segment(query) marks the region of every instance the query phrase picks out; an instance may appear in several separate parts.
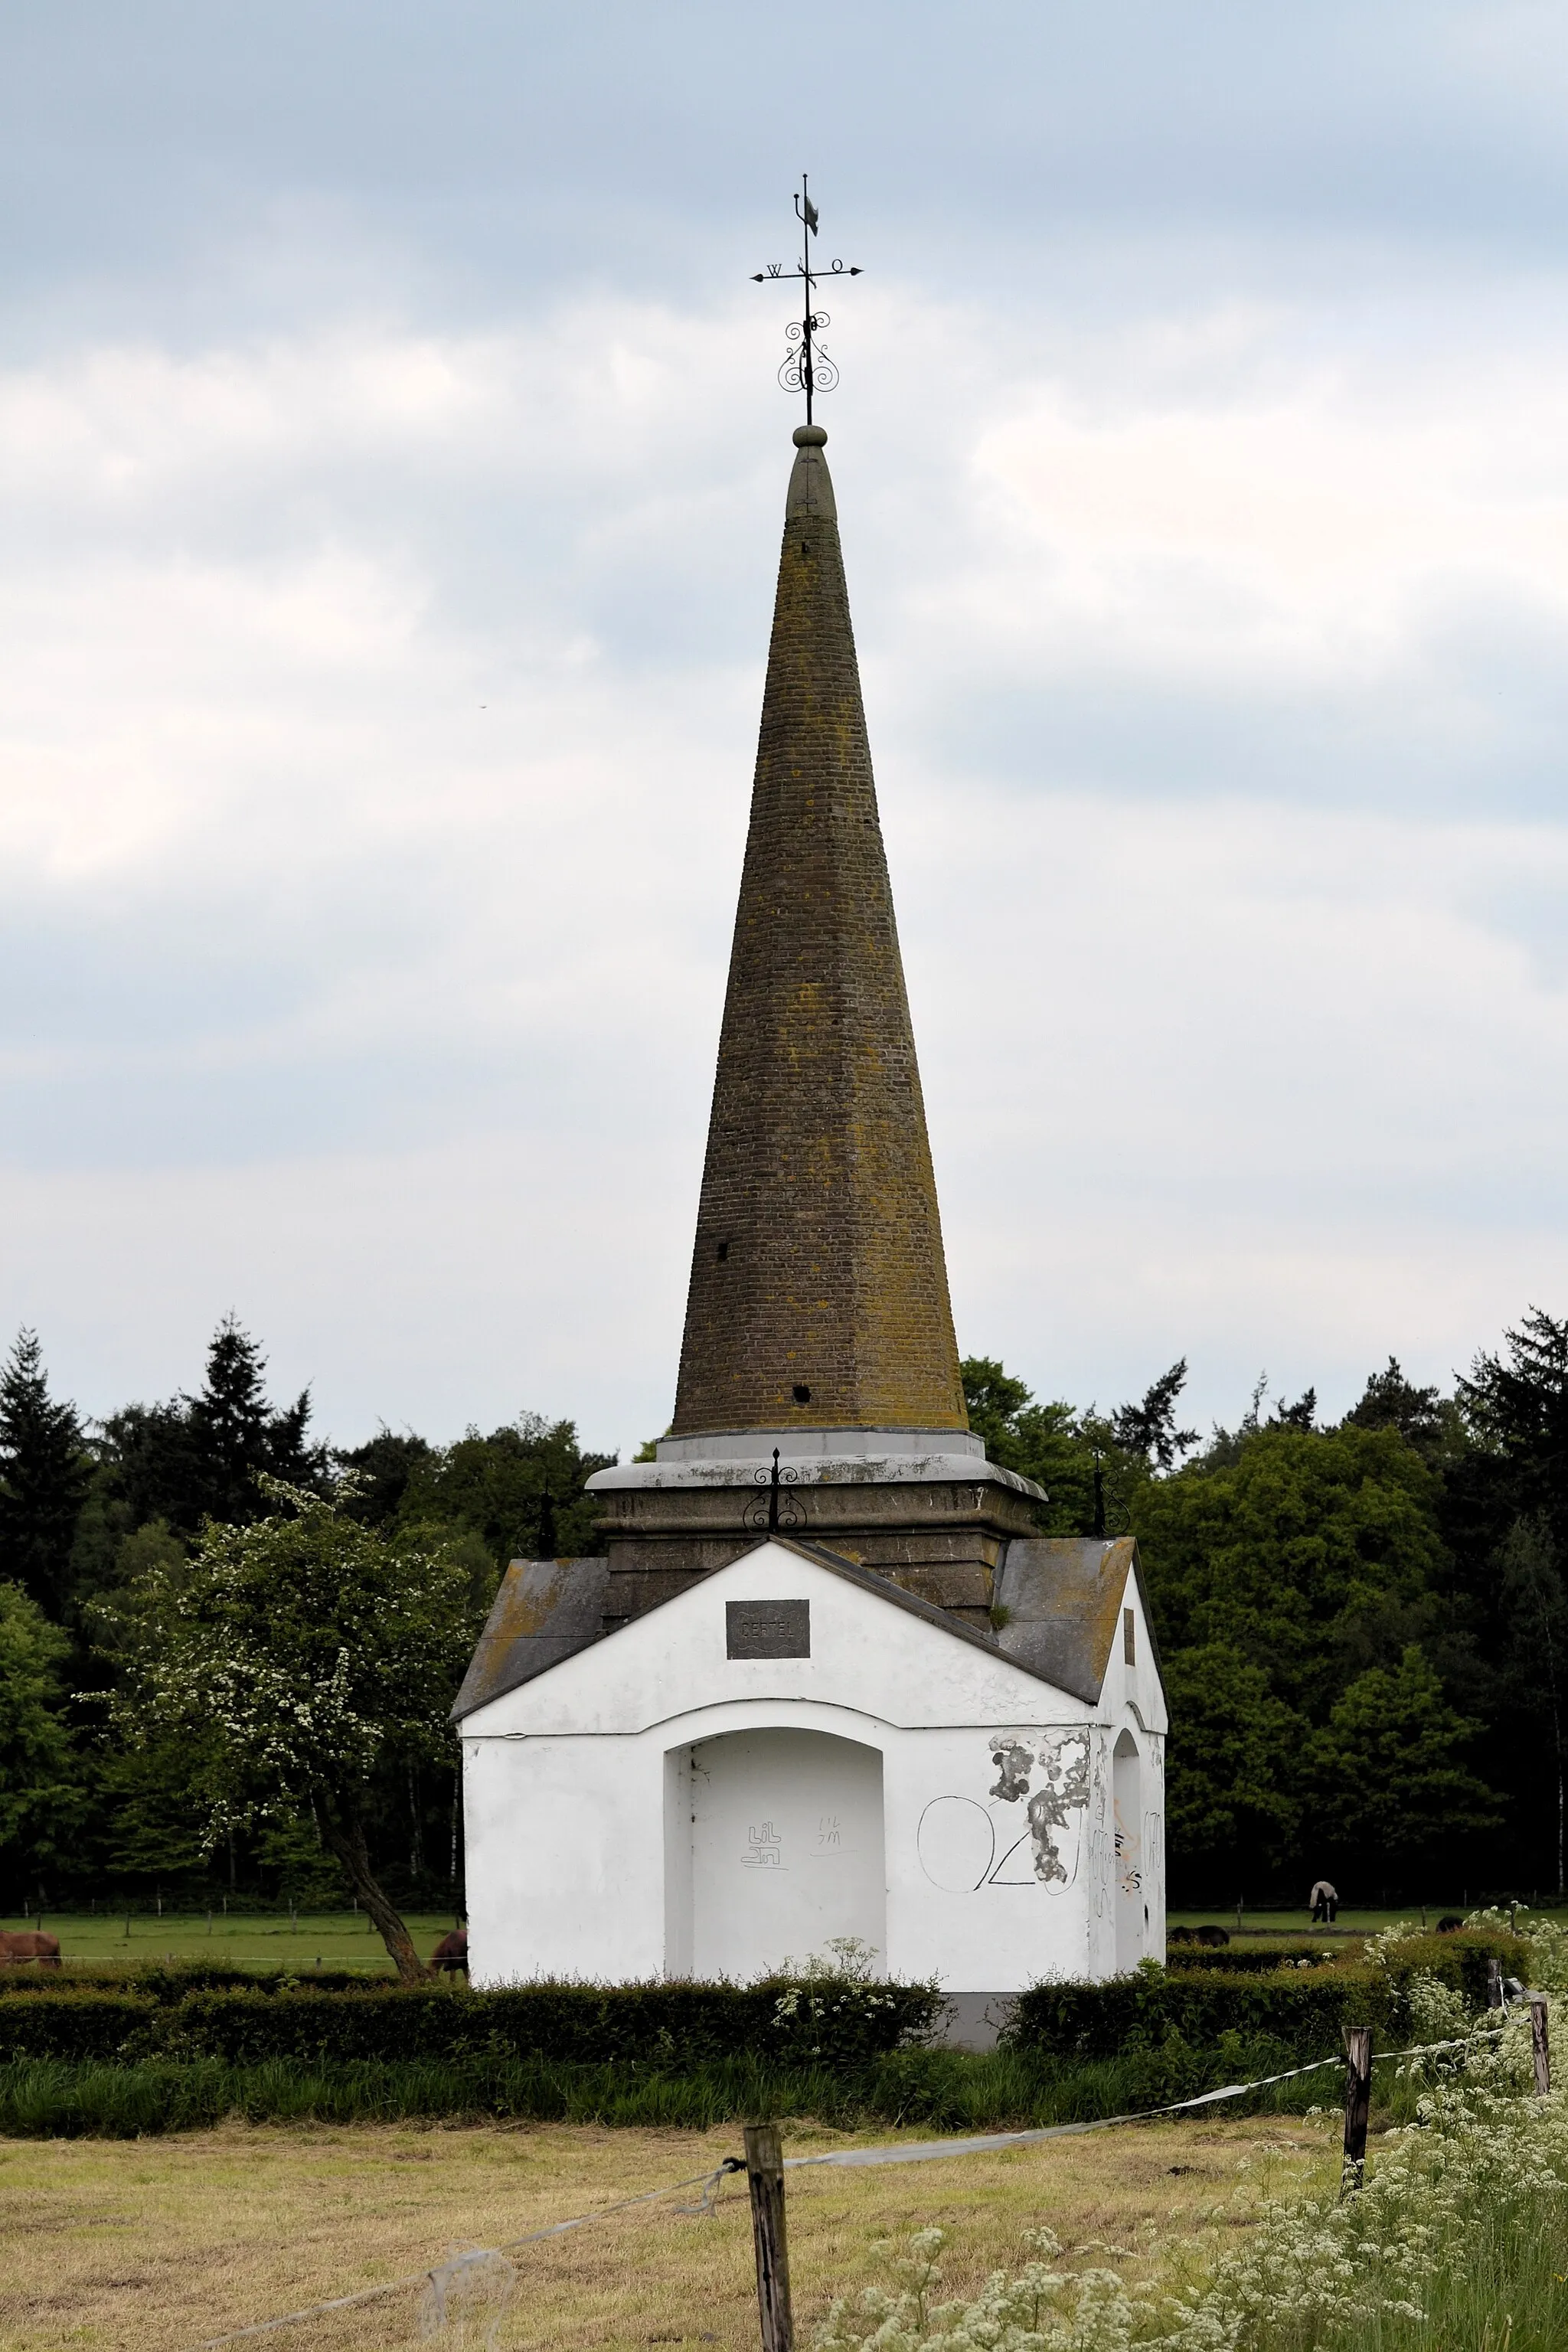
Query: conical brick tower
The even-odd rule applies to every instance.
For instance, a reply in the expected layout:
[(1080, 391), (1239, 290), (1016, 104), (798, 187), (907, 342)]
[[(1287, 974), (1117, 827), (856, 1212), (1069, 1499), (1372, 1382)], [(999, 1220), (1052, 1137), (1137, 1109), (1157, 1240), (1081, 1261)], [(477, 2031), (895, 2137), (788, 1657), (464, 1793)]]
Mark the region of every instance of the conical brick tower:
[(751, 813), (721, 1033), (671, 1436), (779, 1429), (945, 1431), (967, 1429), (931, 1154), (879, 814), (823, 427), (796, 430)]
[(674, 1417), (655, 1461), (601, 1472), (610, 1624), (637, 1614), (743, 1550), (772, 1523), (841, 1552), (976, 1624), (988, 1623), (994, 1570), (1010, 1538), (1034, 1534), (1037, 1488), (989, 1463), (967, 1426), (923, 1105), (869, 754), (834, 498), (820, 426), (796, 429), (752, 804), (719, 1055)]

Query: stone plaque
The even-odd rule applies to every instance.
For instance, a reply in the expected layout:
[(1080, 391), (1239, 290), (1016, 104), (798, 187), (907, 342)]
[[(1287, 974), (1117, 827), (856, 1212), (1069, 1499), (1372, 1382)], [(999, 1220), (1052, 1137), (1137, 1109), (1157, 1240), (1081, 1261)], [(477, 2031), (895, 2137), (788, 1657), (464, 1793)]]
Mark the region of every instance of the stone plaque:
[(809, 1601), (789, 1599), (774, 1601), (731, 1601), (726, 1602), (727, 1655), (731, 1658), (810, 1657)]

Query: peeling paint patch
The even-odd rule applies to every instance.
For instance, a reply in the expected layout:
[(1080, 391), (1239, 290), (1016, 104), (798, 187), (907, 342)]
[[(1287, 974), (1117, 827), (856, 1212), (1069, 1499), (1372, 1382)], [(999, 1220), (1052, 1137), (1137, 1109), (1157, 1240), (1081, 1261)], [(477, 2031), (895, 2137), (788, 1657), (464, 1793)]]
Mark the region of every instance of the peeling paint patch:
[(1034, 1759), (1029, 1749), (1017, 1741), (1008, 1741), (993, 1747), (992, 1760), (998, 1768), (999, 1777), (989, 1791), (992, 1796), (1005, 1801), (1016, 1801), (1027, 1794)]
[(999, 1776), (988, 1793), (1005, 1802), (1025, 1800), (1035, 1877), (1043, 1884), (1068, 1884), (1071, 1874), (1062, 1854), (1062, 1834), (1073, 1827), (1073, 1815), (1087, 1807), (1089, 1795), (1089, 1740), (1087, 1731), (1076, 1730), (1026, 1735), (994, 1735), (987, 1745)]

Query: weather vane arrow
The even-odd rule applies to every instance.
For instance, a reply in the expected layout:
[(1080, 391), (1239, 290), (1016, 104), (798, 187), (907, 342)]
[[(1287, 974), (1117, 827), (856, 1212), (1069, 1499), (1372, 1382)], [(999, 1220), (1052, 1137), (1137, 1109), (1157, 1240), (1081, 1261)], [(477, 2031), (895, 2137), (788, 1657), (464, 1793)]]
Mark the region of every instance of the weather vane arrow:
[(805, 306), (802, 319), (785, 329), (790, 346), (779, 372), (779, 383), (788, 393), (805, 391), (807, 425), (813, 424), (814, 394), (832, 390), (838, 381), (838, 370), (816, 339), (831, 322), (827, 313), (816, 308), (816, 289), (820, 278), (862, 275), (860, 268), (837, 258), (814, 270), (810, 259), (810, 240), (819, 235), (819, 215), (809, 195), (807, 175), (803, 174), (801, 189), (794, 198), (795, 214), (803, 228), (802, 256), (797, 265), (772, 264), (753, 276), (753, 283), (803, 281)]

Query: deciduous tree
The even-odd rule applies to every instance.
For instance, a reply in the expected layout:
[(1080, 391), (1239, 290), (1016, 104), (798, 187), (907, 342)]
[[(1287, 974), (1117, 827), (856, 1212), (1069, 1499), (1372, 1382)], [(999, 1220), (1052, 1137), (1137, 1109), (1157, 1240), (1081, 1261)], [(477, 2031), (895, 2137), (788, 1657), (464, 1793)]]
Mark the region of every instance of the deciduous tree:
[(1497, 1796), (1463, 1761), (1465, 1748), (1482, 1728), (1447, 1705), (1438, 1676), (1418, 1644), (1406, 1645), (1395, 1668), (1371, 1667), (1350, 1685), (1310, 1745), (1307, 1774), (1323, 1835), (1343, 1853), (1355, 1854), (1363, 1870), (1379, 1863), (1393, 1880), (1432, 1867), (1453, 1839), (1496, 1828), (1500, 1816)]
[(110, 1702), (114, 1725), (128, 1740), (143, 1746), (172, 1735), (188, 1738), (208, 1846), (236, 1827), (314, 1809), (323, 1834), (405, 1981), (425, 1975), (405, 1924), (372, 1867), (365, 1826), (376, 1785), (420, 1762), (452, 1763), (450, 1706), (478, 1631), (467, 1566), (446, 1548), (387, 1538), (316, 1495), (263, 1476), (259, 1483), (268, 1515), (247, 1527), (209, 1521), (193, 1558), (177, 1570), (156, 1567), (132, 1594), (121, 1622), (130, 1674)]

